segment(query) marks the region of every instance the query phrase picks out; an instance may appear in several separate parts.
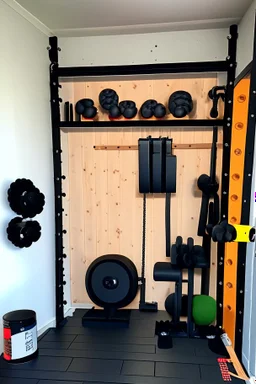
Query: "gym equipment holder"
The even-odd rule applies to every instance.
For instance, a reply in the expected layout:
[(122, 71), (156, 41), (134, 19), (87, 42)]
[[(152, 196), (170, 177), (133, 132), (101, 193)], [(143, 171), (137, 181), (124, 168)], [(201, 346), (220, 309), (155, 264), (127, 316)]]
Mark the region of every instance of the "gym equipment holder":
[(130, 310), (117, 310), (126, 306), (134, 300), (138, 290), (138, 276), (136, 268), (133, 262), (125, 256), (120, 255), (108, 254), (100, 257), (93, 261), (86, 272), (85, 283), (87, 292), (91, 300), (97, 305), (104, 308), (104, 310), (90, 309), (84, 316), (82, 322), (84, 326), (95, 327), (104, 325), (107, 326), (115, 325), (113, 326), (127, 327), (129, 324)]
[[(107, 127), (130, 127), (130, 121), (82, 121), (66, 122), (60, 121), (59, 95), (60, 79), (96, 76), (126, 76), (186, 73), (197, 73), (222, 72), (227, 74), (227, 83), (225, 105), (225, 119), (216, 120), (215, 125), (220, 126), (225, 126), (224, 133), (223, 163), (222, 194), (224, 190), (228, 194), (222, 196), (222, 200), (221, 215), (227, 215), (229, 182), (229, 177), (224, 176), (224, 174), (229, 174), (229, 166), (230, 150), (234, 83), (235, 77), (236, 57), (237, 26), (234, 25), (230, 27), (228, 39), (228, 54), (226, 60), (220, 61), (153, 64), (145, 65), (103, 66), (63, 67), (59, 66), (58, 57), (58, 42), (57, 37), (50, 37), (49, 41), (50, 75), (51, 105), (53, 146), (55, 201), (56, 253), (56, 319), (57, 325), (62, 325), (64, 318), (63, 277), (63, 242), (62, 235), (63, 231), (62, 206), (62, 180), (61, 165), (61, 154), (60, 127), (74, 127), (85, 128), (94, 127), (98, 128)], [(132, 122), (132, 127), (147, 127), (164, 126), (168, 127), (175, 126), (190, 127), (195, 126), (204, 127), (213, 125), (212, 120), (206, 119), (202, 119), (198, 120), (194, 119), (165, 120), (155, 121), (141, 120)], [(219, 285), (219, 282), (223, 282), (223, 273), (222, 268), (219, 263), (224, 256), (224, 247), (218, 247), (218, 303), (222, 302), (223, 286)], [(223, 308), (218, 308), (218, 325), (221, 325)], [(251, 181), (248, 176), (245, 183), (247, 190), (247, 195), (251, 185)], [(250, 169), (250, 160), (248, 157), (247, 166), (247, 174), (251, 174)], [(252, 133), (250, 134), (250, 142), (253, 147)], [(246, 152), (253, 153), (253, 149)], [(251, 119), (253, 124), (255, 119)], [(240, 305), (239, 310), (243, 309)], [(245, 207), (249, 206), (248, 202)]]

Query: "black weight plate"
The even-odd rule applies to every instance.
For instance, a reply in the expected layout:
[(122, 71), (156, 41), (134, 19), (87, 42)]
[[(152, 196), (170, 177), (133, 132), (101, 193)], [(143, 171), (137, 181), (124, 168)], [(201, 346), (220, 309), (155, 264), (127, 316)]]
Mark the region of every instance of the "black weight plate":
[[(115, 304), (122, 301), (128, 294), (130, 281), (129, 280), (129, 276), (127, 272), (123, 266), (112, 261), (105, 261), (97, 266), (94, 270), (91, 277), (91, 285), (94, 292), (97, 297), (102, 301), (108, 304)], [(116, 288), (111, 289), (107, 288), (106, 284), (107, 278), (116, 280)]]
[[(87, 271), (85, 278), (86, 289), (91, 300), (96, 304), (102, 307), (112, 307), (119, 308), (124, 307), (134, 300), (138, 289), (138, 276), (136, 268), (133, 262), (125, 256), (119, 255), (113, 255), (105, 255), (98, 258), (93, 262), (92, 262)], [(107, 288), (105, 283), (106, 281), (106, 277), (108, 282), (112, 277), (118, 282), (118, 286), (111, 289)], [(96, 271), (99, 267), (99, 272)]]

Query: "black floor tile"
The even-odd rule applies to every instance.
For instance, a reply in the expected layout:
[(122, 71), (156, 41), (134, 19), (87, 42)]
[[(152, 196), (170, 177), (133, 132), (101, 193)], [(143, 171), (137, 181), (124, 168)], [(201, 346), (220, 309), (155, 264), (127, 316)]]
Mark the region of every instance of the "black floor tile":
[[(219, 366), (218, 363), (216, 366), (200, 365), (201, 375), (202, 380), (205, 380), (209, 382), (210, 383), (220, 384), (222, 383), (223, 384), (223, 381)], [(232, 377), (232, 383), (242, 384), (243, 382), (244, 381)]]
[(145, 353), (149, 353), (154, 354), (155, 352), (155, 346), (153, 345), (146, 345), (124, 344), (96, 344), (90, 343), (92, 344), (72, 342), (69, 348), (70, 349), (80, 350), (101, 351), (114, 352)]
[[(84, 382), (84, 384), (100, 384), (104, 383), (111, 384), (154, 384), (186, 384), (185, 379), (175, 378), (170, 378), (147, 376), (132, 376), (122, 375), (104, 374), (96, 373), (98, 374), (75, 372), (66, 372), (44, 371), (23, 371), (25, 370), (9, 371), (4, 370), (0, 372), (3, 376), (7, 377), (32, 378), (38, 377), (36, 378), (43, 380), (51, 380), (73, 382), (75, 381), (80, 382)], [(199, 384), (199, 381), (192, 378), (189, 380), (189, 384)], [(200, 384), (215, 384), (205, 380), (201, 380)]]
[(63, 341), (57, 342), (52, 342), (42, 341), (38, 343), (38, 348), (41, 349), (68, 349), (71, 344), (71, 342), (61, 342)]
[[(61, 335), (83, 335), (87, 336), (92, 335), (97, 335), (101, 337), (108, 336), (122, 337), (124, 335), (132, 337), (138, 337), (142, 338), (147, 337), (155, 337), (155, 326), (145, 321), (143, 322), (135, 319), (131, 327), (127, 329), (100, 329), (96, 328), (74, 327), (64, 327), (61, 331)], [(51, 332), (45, 336), (47, 337)]]
[(38, 384), (38, 379), (33, 379), (15, 378), (0, 378), (0, 384)]
[[(114, 343), (121, 344), (128, 344), (149, 345), (156, 345), (157, 338), (146, 337), (144, 338), (137, 337), (133, 337), (125, 334), (121, 335), (114, 335), (116, 334), (109, 335), (106, 333), (105, 335), (99, 334), (95, 333), (97, 332), (92, 332), (87, 335), (79, 335), (75, 338), (75, 342), (87, 343), (89, 344), (93, 343), (102, 344), (109, 344), (107, 343), (116, 344)], [(65, 335), (68, 336), (72, 336), (70, 335)]]
[(154, 376), (154, 367), (155, 363), (154, 362), (132, 361), (124, 361), (124, 362), (121, 373), (123, 375), (128, 375), (147, 376)]
[(72, 358), (68, 357), (54, 357), (54, 358), (46, 356), (40, 356), (36, 359), (32, 360), (32, 361), (21, 364), (12, 364), (5, 362), (2, 358), (0, 361), (0, 369), (17, 370), (31, 370), (62, 371), (66, 371), (70, 364), (72, 360)]
[(75, 334), (64, 334), (61, 329), (61, 331), (56, 331), (52, 329), (51, 329), (47, 335), (46, 334), (42, 340), (44, 342), (72, 342), (75, 340), (76, 336)]
[(138, 310), (132, 310), (131, 313), (131, 324), (133, 320), (145, 320), (145, 317), (149, 319), (149, 321), (153, 322), (157, 321), (161, 321), (161, 320), (165, 321), (167, 320), (171, 320), (171, 316), (165, 311), (151, 312), (149, 312), (145, 314), (145, 312), (141, 312)]
[(84, 315), (88, 310), (89, 309), (76, 309), (74, 313), (73, 314), (72, 318), (78, 318), (82, 319), (82, 318)]
[(178, 345), (173, 345), (173, 348), (169, 349), (159, 349), (157, 346), (156, 350), (156, 354), (160, 354), (169, 355), (177, 353), (178, 354), (182, 354), (192, 356), (196, 356), (195, 350), (194, 346), (189, 346), (185, 348), (184, 346), (177, 344)]
[(70, 372), (83, 372), (94, 373), (109, 374), (113, 375), (120, 374), (123, 362), (122, 360), (110, 360), (82, 358), (74, 358), (68, 370)]
[(78, 317), (71, 317), (66, 319), (68, 320), (67, 323), (66, 322), (65, 327), (83, 327), (82, 322), (82, 318)]
[(220, 357), (219, 355), (212, 352), (208, 347), (209, 346), (202, 346), (200, 347), (195, 347), (195, 352), (196, 356), (201, 357), (210, 357), (214, 359), (215, 357), (216, 361), (218, 357)]
[(190, 364), (168, 363), (157, 362), (156, 365), (155, 372), (155, 376), (161, 377), (180, 378), (194, 380), (200, 380), (200, 372), (199, 365)]
[(126, 360), (149, 361), (167, 362), (178, 363), (203, 364), (208, 365), (216, 365), (216, 361), (211, 358), (199, 358), (194, 355), (176, 352), (171, 350), (169, 354), (159, 354), (137, 353), (106, 351), (80, 350), (70, 349), (66, 350), (50, 349), (41, 349), (40, 352), (41, 356), (63, 357), (80, 358), (90, 359), (91, 358), (96, 359), (111, 360)]
[(40, 384), (83, 384), (83, 382), (81, 381), (67, 381), (51, 380), (41, 380), (37, 383)]
[[(190, 384), (206, 384), (221, 384), (222, 380), (217, 362), (217, 356), (209, 351), (207, 340), (173, 338), (173, 348), (169, 350), (156, 349), (157, 339), (154, 335), (156, 321), (170, 319), (166, 312), (150, 313), (144, 313), (137, 311), (132, 311), (129, 329), (102, 329), (84, 328), (81, 324), (81, 319), (86, 310), (77, 310), (75, 316), (69, 319), (67, 324), (60, 330), (51, 329), (44, 335), (39, 343), (39, 358), (32, 362), (19, 365), (10, 365), (0, 360), (0, 376), (6, 379), (0, 379), (0, 384), (128, 384), (184, 384), (188, 378)], [(238, 384), (237, 380), (231, 379)]]

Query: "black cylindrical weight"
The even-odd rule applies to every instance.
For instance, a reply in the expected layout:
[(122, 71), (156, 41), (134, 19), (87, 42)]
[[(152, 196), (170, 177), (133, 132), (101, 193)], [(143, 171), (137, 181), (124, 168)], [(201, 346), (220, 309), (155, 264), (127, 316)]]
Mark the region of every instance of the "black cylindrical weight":
[(36, 313), (31, 310), (18, 310), (5, 314), (3, 317), (4, 350), (3, 358), (7, 361), (13, 363), (23, 363), (28, 361), (34, 358), (38, 355), (37, 344), (37, 332)]
[(182, 272), (180, 269), (176, 268), (169, 262), (157, 262), (154, 266), (153, 276), (155, 281), (168, 281), (177, 282), (181, 281), (182, 277)]

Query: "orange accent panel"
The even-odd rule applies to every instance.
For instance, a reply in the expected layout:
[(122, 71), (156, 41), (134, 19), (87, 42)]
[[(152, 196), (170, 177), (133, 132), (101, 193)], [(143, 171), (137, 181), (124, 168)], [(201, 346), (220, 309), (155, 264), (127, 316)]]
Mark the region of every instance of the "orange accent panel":
[[(244, 158), (246, 141), (249, 99), (250, 79), (243, 79), (235, 86), (234, 93), (233, 118), (230, 161), (230, 173), (228, 221), (232, 223), (240, 224), (241, 217), (242, 203), (243, 178), (244, 164)], [(234, 345), (235, 343), (236, 309), (236, 295), (237, 287), (236, 283), (238, 276), (237, 266), (238, 248), (238, 243), (225, 243), (225, 257), (224, 270), (223, 293), (223, 327), (231, 340)], [(239, 175), (240, 177), (234, 177), (234, 175)], [(237, 198), (233, 199), (235, 195)]]

